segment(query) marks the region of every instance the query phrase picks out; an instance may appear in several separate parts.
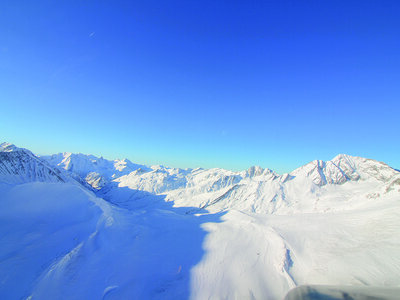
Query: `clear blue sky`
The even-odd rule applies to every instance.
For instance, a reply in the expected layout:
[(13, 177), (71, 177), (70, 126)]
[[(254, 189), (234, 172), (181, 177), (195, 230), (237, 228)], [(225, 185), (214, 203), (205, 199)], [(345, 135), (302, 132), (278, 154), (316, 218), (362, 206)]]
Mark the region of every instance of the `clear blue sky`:
[(314, 159), (329, 160), (339, 153), (368, 157), (383, 161), (400, 169), (400, 1), (247, 1), (224, 1), (212, 0), (190, 1), (39, 1), (0, 1), (0, 138), (40, 154), (47, 154), (66, 151), (97, 154), (109, 158), (126, 157), (135, 162), (185, 167), (220, 167), (237, 170), (257, 164), (284, 173)]

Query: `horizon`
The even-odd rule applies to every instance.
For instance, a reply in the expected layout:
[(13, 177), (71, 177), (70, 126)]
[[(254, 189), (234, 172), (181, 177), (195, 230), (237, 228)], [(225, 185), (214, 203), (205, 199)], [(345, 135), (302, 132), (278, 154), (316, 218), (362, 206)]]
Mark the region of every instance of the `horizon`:
[(97, 1), (53, 1), (40, 0), (33, 3), (5, 2), (0, 4), (0, 23), (3, 29), (0, 35), (0, 81), (2, 104), (0, 123), (1, 139), (44, 155), (62, 152), (87, 153), (111, 159), (124, 157), (136, 163), (186, 168), (221, 168), (234, 171), (243, 170), (255, 165), (271, 169), (280, 174), (287, 173), (313, 160), (328, 161), (340, 153), (382, 161), (395, 169), (400, 169), (399, 149), (400, 77), (400, 20), (396, 14), (400, 7), (399, 1), (349, 1), (345, 3), (274, 1), (269, 2), (217, 1), (206, 0), (201, 2), (171, 1), (167, 3), (148, 1), (101, 3)]
[[(280, 172), (267, 166), (253, 165), (248, 167), (244, 169), (228, 169), (221, 167), (215, 166), (217, 167), (207, 168), (200, 166), (190, 167), (172, 166), (164, 164), (149, 164), (145, 162), (139, 162), (133, 161), (127, 157), (117, 158), (104, 157), (103, 155), (93, 154), (94, 153), (71, 152), (60, 152), (47, 154), (43, 154), (37, 153), (28, 148), (23, 147), (19, 147), (19, 146), (12, 143), (6, 142), (2, 141), (4, 142), (0, 142), (0, 145), (6, 144), (16, 146), (17, 148), (21, 148), (26, 149), (30, 151), (35, 155), (39, 157), (46, 156), (50, 156), (60, 154), (69, 154), (89, 156), (93, 156), (99, 159), (104, 159), (109, 161), (122, 160), (128, 160), (132, 163), (138, 165), (142, 165), (148, 167), (152, 167), (159, 166), (169, 168), (187, 169), (191, 170), (198, 169), (202, 169), (206, 170), (215, 168), (217, 169), (221, 169), (234, 172), (240, 172), (245, 171), (253, 167), (260, 167), (265, 170), (268, 169), (280, 175), (289, 174), (297, 169), (302, 167), (314, 161), (321, 161), (326, 162), (334, 160), (337, 156), (344, 155), (352, 157), (357, 157), (367, 159), (371, 158), (351, 155), (344, 153), (339, 153), (334, 156), (328, 160), (317, 159), (305, 163), (293, 169), (286, 172)], [(386, 164), (391, 168), (395, 170), (400, 172), (400, 170), (390, 165), (383, 161), (376, 160), (374, 161), (382, 162)]]

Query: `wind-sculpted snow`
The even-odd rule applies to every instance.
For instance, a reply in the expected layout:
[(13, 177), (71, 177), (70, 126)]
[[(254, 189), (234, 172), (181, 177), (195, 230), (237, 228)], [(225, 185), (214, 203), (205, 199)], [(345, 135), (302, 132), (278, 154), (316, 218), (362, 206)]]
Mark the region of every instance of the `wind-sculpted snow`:
[(289, 290), (300, 285), (339, 285), (396, 287), (400, 281), (400, 238), (400, 173), (383, 163), (372, 160), (340, 154), (331, 161), (314, 161), (288, 174), (279, 175), (271, 170), (256, 167), (240, 172), (217, 169), (185, 169), (135, 165), (126, 160), (110, 161), (88, 155), (59, 154), (41, 159), (27, 150), (8, 144), (0, 144), (0, 262), (0, 299), (282, 299)]
[[(144, 210), (131, 211), (119, 208), (95, 196), (77, 184), (69, 183), (48, 183), (35, 182), (15, 186), (7, 191), (0, 190), (0, 203), (3, 208), (0, 213), (0, 299), (174, 299), (189, 299), (191, 292), (190, 281), (192, 268), (201, 260), (204, 253), (202, 246), (206, 231), (201, 228), (201, 224), (220, 222), (220, 214), (208, 214), (197, 216), (184, 214), (187, 209), (175, 209), (168, 203), (159, 201), (157, 206), (148, 207)], [(148, 194), (149, 198), (158, 196)]]

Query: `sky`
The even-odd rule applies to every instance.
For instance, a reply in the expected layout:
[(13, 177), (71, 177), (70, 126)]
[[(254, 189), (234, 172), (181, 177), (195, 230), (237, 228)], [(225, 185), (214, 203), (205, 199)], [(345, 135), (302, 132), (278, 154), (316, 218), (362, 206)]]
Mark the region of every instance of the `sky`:
[(196, 1), (112, 1), (100, 0), (21, 1), (0, 2), (0, 139), (29, 149), (38, 154), (73, 152), (100, 155), (106, 158), (127, 158), (137, 163), (156, 164), (178, 167), (218, 167), (241, 171), (255, 164), (281, 173), (288, 172), (314, 159), (330, 160), (339, 153), (378, 159), (400, 170), (400, 96), (400, 1), (284, 1), (233, 1), (206, 0)]

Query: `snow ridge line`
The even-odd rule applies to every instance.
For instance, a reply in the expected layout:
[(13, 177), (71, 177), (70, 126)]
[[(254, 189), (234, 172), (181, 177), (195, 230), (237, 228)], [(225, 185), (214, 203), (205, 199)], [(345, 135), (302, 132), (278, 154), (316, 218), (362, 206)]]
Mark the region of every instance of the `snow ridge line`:
[(186, 212), (186, 214), (190, 214), (194, 212), (200, 211), (217, 203), (222, 200), (226, 197), (229, 196), (230, 193), (235, 190), (240, 186), (242, 186), (242, 184), (236, 184), (233, 186), (220, 196), (215, 199), (209, 203), (205, 204), (197, 209), (189, 210), (191, 211)]
[[(42, 272), (42, 274), (38, 276), (36, 282), (33, 286), (36, 288), (41, 285), (39, 284), (44, 281), (49, 280), (50, 280), (52, 276), (53, 278), (58, 275), (63, 275), (63, 271), (69, 264), (79, 253), (83, 246), (84, 242), (82, 242), (79, 244), (74, 248), (66, 254), (58, 259), (54, 262)], [(34, 289), (26, 299), (29, 300), (34, 299), (35, 289)]]

